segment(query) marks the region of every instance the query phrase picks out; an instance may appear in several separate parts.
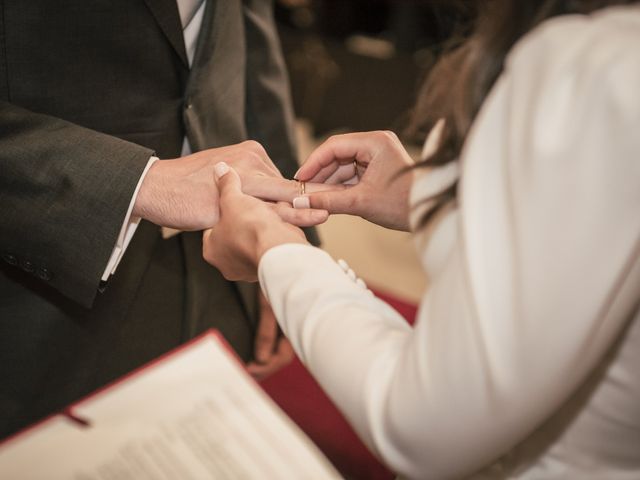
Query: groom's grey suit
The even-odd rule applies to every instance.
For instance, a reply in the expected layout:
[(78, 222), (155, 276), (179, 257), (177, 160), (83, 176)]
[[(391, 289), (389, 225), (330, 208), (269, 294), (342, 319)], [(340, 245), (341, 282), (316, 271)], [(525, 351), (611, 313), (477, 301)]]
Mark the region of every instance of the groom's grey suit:
[(255, 307), (252, 290), (229, 282), (201, 259), (201, 235), (194, 231), (163, 241), (158, 227), (142, 222), (114, 276), (105, 285), (100, 282), (140, 175), (152, 154), (162, 158), (179, 157), (185, 134), (194, 151), (253, 138), (261, 142), (286, 176), (295, 170), (287, 81), (268, 0), (208, 0), (192, 68), (188, 66), (176, 0), (0, 0), (0, 256), (0, 430), (4, 435), (61, 407), (210, 327), (219, 328), (245, 360), (251, 356)]

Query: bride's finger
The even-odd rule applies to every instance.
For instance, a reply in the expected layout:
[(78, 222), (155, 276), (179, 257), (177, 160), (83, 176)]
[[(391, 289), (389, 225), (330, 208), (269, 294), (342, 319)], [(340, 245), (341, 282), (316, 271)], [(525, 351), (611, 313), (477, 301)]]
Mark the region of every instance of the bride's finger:
[(316, 180), (316, 175), (324, 168), (332, 164), (337, 163), (341, 164), (348, 163), (352, 163), (354, 159), (359, 163), (365, 165), (371, 160), (372, 152), (377, 149), (379, 143), (379, 139), (387, 135), (383, 132), (359, 132), (332, 136), (313, 151), (296, 174), (296, 178), (304, 181)]
[(341, 191), (349, 187), (342, 184), (335, 184), (321, 183), (305, 182), (305, 193), (313, 193), (325, 191)]
[(267, 201), (286, 201), (291, 202), (294, 197), (299, 195), (301, 190), (299, 182), (282, 178), (250, 176), (243, 183), (243, 192), (248, 195)]
[(340, 164), (336, 161), (330, 164), (323, 167), (312, 177), (305, 180), (308, 182), (321, 183), (325, 183), (326, 180), (339, 168)]
[(284, 202), (274, 203), (268, 205), (278, 214), (283, 221), (301, 227), (309, 227), (318, 225), (325, 222), (328, 218), (329, 214), (326, 210), (306, 208), (294, 209), (289, 203)]
[(355, 162), (351, 162), (347, 164), (344, 164), (337, 168), (335, 172), (331, 176), (325, 180), (325, 183), (330, 184), (347, 184), (352, 185), (358, 183), (359, 177), (357, 168)]

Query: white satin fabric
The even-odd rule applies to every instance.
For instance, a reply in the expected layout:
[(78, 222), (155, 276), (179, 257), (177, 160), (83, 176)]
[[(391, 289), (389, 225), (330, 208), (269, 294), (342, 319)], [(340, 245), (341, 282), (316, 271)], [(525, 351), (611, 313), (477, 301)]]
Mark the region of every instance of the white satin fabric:
[(459, 203), (429, 233), (415, 237), (431, 284), (424, 297), (413, 329), (389, 306), (367, 294), (324, 252), (306, 245), (281, 245), (266, 252), (260, 264), (259, 279), (283, 328), (302, 359), (373, 450), (399, 474), (411, 478), (640, 479), (640, 10), (637, 6), (612, 8), (587, 16), (565, 16), (548, 21), (520, 41), (509, 54), (505, 68), (477, 118), (458, 164), (416, 179), (412, 193), (412, 203), (460, 175)]

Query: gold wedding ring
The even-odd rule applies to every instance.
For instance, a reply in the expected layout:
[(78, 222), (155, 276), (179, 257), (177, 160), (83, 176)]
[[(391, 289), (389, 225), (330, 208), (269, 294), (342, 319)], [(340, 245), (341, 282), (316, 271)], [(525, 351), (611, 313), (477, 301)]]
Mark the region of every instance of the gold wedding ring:
[(296, 180), (298, 183), (298, 190), (299, 196), (301, 196), (305, 195), (306, 187), (306, 182), (302, 181)]

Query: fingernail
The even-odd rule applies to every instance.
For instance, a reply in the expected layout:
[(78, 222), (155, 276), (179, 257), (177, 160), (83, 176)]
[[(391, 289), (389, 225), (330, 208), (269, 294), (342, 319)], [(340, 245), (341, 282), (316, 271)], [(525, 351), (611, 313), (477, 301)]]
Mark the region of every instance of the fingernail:
[(214, 171), (216, 179), (219, 179), (225, 175), (229, 170), (229, 166), (224, 162), (220, 162), (214, 165)]
[(310, 208), (310, 202), (309, 197), (305, 196), (300, 196), (294, 198), (292, 203), (294, 208), (299, 209), (303, 209)]
[(293, 179), (295, 180), (299, 179), (297, 178), (299, 173), (302, 168), (301, 166), (295, 173), (293, 176)]

